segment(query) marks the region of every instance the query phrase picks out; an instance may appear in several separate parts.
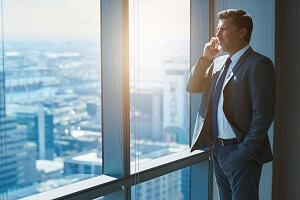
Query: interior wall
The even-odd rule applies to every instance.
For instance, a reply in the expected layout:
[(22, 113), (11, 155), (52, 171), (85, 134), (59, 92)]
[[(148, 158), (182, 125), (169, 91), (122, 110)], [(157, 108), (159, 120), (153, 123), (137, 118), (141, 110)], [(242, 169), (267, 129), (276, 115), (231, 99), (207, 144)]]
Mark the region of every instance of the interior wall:
[(282, 51), (282, 103), (281, 109), (282, 118), (281, 137), (281, 173), (278, 178), (282, 178), (275, 181), (281, 181), (280, 194), (281, 199), (299, 199), (300, 193), (300, 161), (299, 157), (300, 147), (300, 74), (299, 46), (300, 44), (299, 37), (300, 33), (299, 20), (300, 15), (299, 11), (300, 5), (300, 0), (282, 0), (283, 18), (283, 25), (282, 30), (283, 32)]

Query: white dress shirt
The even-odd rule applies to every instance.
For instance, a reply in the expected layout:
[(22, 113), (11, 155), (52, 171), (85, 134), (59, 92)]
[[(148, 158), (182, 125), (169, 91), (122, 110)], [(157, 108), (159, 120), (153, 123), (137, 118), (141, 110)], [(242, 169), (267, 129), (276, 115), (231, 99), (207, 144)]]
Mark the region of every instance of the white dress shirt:
[[(223, 111), (223, 103), (224, 99), (223, 92), (225, 85), (223, 82), (223, 85), (219, 100), (218, 104), (217, 117), (217, 123), (218, 133), (218, 137), (224, 139), (229, 139), (236, 138), (236, 136), (233, 131)], [(249, 44), (243, 48), (232, 56), (231, 59), (232, 62), (231, 63), (229, 66), (227, 73), (225, 77), (226, 77), (224, 83), (229, 76), (231, 74), (232, 70), (240, 58), (250, 46)], [(223, 71), (224, 68), (223, 68), (220, 74), (221, 75)]]

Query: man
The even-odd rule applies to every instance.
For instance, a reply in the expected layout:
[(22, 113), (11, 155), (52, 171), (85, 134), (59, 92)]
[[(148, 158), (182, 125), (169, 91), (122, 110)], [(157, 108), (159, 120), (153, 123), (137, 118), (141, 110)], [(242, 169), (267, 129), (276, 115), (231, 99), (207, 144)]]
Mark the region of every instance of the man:
[[(231, 199), (238, 200), (251, 200), (258, 199), (258, 187), (263, 163), (270, 162), (273, 158), (267, 133), (273, 120), (275, 108), (275, 72), (274, 67), (270, 59), (258, 53), (253, 51), (249, 44), (253, 27), (252, 18), (245, 11), (237, 9), (230, 9), (218, 13), (219, 22), (217, 28), (216, 37), (212, 37), (210, 41), (204, 47), (203, 54), (192, 69), (190, 73), (186, 87), (186, 90), (191, 93), (202, 93), (202, 99), (197, 116), (193, 135), (191, 151), (213, 145), (213, 149), (212, 162), (221, 200)], [(226, 52), (228, 55), (216, 57), (221, 52)]]

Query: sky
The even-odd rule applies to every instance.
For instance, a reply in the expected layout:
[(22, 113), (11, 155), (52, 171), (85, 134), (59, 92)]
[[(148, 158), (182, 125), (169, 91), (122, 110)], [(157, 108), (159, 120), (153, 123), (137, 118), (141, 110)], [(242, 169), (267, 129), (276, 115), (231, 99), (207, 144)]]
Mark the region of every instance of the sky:
[(42, 39), (49, 38), (53, 39), (60, 38), (76, 38), (85, 37), (90, 38), (95, 37), (99, 37), (100, 31), (100, 4), (99, 0), (3, 0), (4, 19), (4, 38), (17, 38)]
[[(4, 37), (8, 39), (45, 39), (49, 38), (53, 39), (62, 38), (97, 38), (100, 34), (100, 0), (2, 0), (4, 13)], [(161, 38), (173, 36), (176, 37), (184, 37), (189, 34), (189, 0), (130, 0), (130, 20), (134, 16), (139, 20), (140, 24), (135, 23), (135, 27), (139, 29), (140, 37), (151, 38)]]
[[(183, 38), (189, 37), (190, 26), (189, 17), (190, 17), (189, 10), (189, 4), (190, 0), (132, 0), (129, 7), (131, 16), (139, 16), (138, 20), (140, 23), (135, 22), (137, 28), (138, 25), (140, 38), (151, 38), (153, 39), (158, 38), (168, 38), (172, 37)], [(135, 9), (133, 8), (135, 4)]]

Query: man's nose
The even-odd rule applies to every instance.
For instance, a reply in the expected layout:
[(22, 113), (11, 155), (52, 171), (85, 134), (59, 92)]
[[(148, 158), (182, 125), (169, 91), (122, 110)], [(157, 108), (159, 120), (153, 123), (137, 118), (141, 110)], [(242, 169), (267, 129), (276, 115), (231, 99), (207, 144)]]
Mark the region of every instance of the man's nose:
[(220, 35), (220, 31), (218, 30), (216, 34), (216, 37), (219, 37)]

